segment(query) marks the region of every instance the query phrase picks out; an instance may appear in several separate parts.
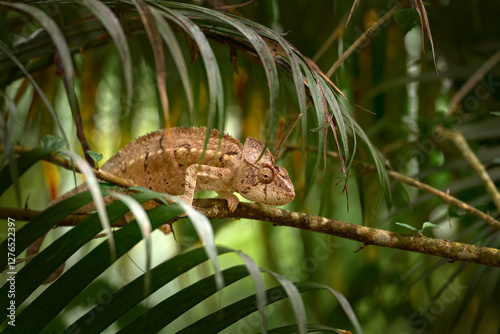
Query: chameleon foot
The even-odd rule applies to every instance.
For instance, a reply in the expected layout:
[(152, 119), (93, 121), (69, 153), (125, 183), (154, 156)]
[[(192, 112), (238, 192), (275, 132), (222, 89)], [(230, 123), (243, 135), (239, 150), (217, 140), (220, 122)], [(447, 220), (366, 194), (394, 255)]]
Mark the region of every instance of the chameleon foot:
[(239, 200), (238, 197), (231, 192), (229, 191), (217, 191), (217, 192), (222, 199), (226, 199), (228, 203), (228, 205), (230, 212), (234, 212), (237, 208), (239, 204)]

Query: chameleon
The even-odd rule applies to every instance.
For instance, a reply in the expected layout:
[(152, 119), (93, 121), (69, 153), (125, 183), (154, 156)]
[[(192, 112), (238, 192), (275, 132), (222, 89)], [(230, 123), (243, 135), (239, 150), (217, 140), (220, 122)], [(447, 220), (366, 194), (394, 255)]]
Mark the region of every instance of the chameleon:
[[(142, 136), (127, 145), (102, 165), (101, 170), (127, 180), (136, 185), (158, 192), (178, 196), (192, 206), (195, 191), (212, 190), (217, 192), (219, 197), (226, 200), (230, 211), (236, 211), (240, 200), (232, 192), (237, 192), (243, 197), (254, 202), (275, 206), (284, 205), (292, 201), (295, 195), (294, 188), (287, 171), (284, 167), (275, 165), (275, 158), (262, 142), (252, 137), (247, 138), (244, 145), (237, 139), (227, 134), (223, 134), (219, 146), (219, 133), (217, 129), (212, 130), (205, 152), (204, 149), (206, 127), (174, 127), (169, 130), (172, 140), (170, 145), (166, 129), (161, 129)], [(87, 189), (84, 183), (78, 190)], [(204, 155), (200, 165), (200, 160), (204, 150)]]
[[(294, 188), (287, 171), (284, 167), (275, 165), (275, 158), (262, 142), (252, 137), (247, 138), (244, 145), (237, 139), (227, 134), (223, 134), (219, 146), (219, 133), (217, 129), (212, 130), (205, 152), (204, 143), (207, 128), (199, 127), (176, 127), (169, 130), (161, 129), (138, 138), (127, 145), (102, 165), (101, 170), (127, 180), (136, 185), (148, 188), (154, 191), (178, 196), (192, 206), (195, 191), (215, 190), (221, 198), (227, 200), (229, 211), (235, 211), (239, 204), (239, 198), (232, 192), (236, 192), (250, 201), (276, 206), (284, 205), (292, 201), (295, 195)], [(52, 205), (79, 192), (87, 189), (87, 185), (84, 183), (53, 201)], [(28, 248), (28, 254), (33, 255), (37, 253), (45, 236), (42, 236)], [(64, 269), (64, 264), (44, 282), (49, 283), (57, 278)], [(81, 208), (76, 212), (88, 212), (94, 209), (93, 202)], [(151, 201), (142, 204), (146, 210), (151, 209), (159, 204)], [(125, 221), (134, 219), (128, 214)], [(111, 198), (105, 196), (105, 202), (110, 202)], [(200, 166), (200, 161), (203, 151), (204, 155)], [(164, 232), (168, 234), (169, 228), (165, 228)], [(167, 130), (170, 132), (170, 142)]]
[[(199, 127), (177, 127), (169, 130), (161, 129), (138, 138), (127, 145), (102, 165), (101, 170), (127, 180), (136, 185), (148, 188), (154, 191), (178, 196), (192, 205), (195, 192), (205, 190), (215, 190), (221, 198), (226, 199), (230, 211), (236, 211), (240, 200), (232, 192), (236, 192), (248, 200), (273, 206), (284, 205), (292, 201), (295, 196), (294, 188), (286, 169), (275, 165), (274, 157), (262, 142), (252, 137), (247, 138), (244, 145), (237, 139), (227, 134), (223, 134), (219, 146), (219, 132), (215, 129), (211, 132), (205, 152), (203, 148), (207, 128)], [(53, 201), (52, 205), (76, 193), (87, 189), (88, 184), (84, 183)], [(28, 248), (28, 255), (37, 254), (45, 236), (42, 236)], [(62, 273), (65, 265), (63, 263), (44, 283), (50, 283)], [(93, 202), (80, 208), (77, 212), (88, 212), (94, 209)], [(146, 210), (151, 209), (159, 204), (151, 201), (142, 204)], [(128, 222), (133, 219), (129, 213), (125, 218)], [(161, 230), (168, 234), (170, 227), (166, 228)], [(105, 197), (105, 202), (112, 201), (110, 197)], [(200, 166), (200, 161), (203, 151), (204, 155)], [(167, 130), (170, 132), (170, 142)]]
[(135, 184), (155, 191), (179, 196), (191, 205), (195, 192), (206, 190), (215, 190), (221, 199), (226, 199), (230, 211), (235, 211), (240, 201), (234, 192), (251, 201), (276, 206), (284, 205), (293, 200), (295, 194), (293, 185), (285, 168), (275, 165), (274, 157), (268, 149), (263, 152), (265, 145), (254, 137), (248, 137), (243, 145), (236, 138), (224, 133), (219, 147), (219, 133), (217, 129), (212, 130), (201, 165), (199, 165), (207, 129), (202, 127), (179, 127), (170, 129), (173, 146), (168, 144), (167, 129), (159, 130), (140, 137), (127, 145), (105, 163), (101, 168), (104, 171), (131, 181)]

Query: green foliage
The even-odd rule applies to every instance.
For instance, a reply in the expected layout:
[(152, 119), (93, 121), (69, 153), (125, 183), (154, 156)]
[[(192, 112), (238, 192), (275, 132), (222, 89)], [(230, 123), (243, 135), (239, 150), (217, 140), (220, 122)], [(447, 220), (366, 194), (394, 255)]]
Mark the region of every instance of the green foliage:
[(396, 222), (395, 224), (406, 228), (416, 232), (418, 232), (419, 235), (423, 235), (423, 231), (427, 228), (437, 228), (442, 229), (441, 227), (435, 224), (428, 222), (423, 223), (422, 228), (420, 229), (418, 229), (410, 225), (404, 223)]
[(11, 173), (10, 164), (5, 165), (0, 172), (0, 194), (2, 194), (12, 185), (19, 175), (21, 175), (27, 170), (40, 160), (46, 157), (58, 149), (58, 145), (54, 146), (49, 146), (46, 148), (41, 148), (32, 150), (16, 158), (16, 162), (14, 163), (17, 169), (14, 173)]
[(40, 144), (41, 148), (52, 148), (53, 150), (57, 150), (62, 148), (65, 146), (66, 142), (62, 139), (59, 137), (52, 135), (46, 135), (40, 139)]
[(417, 231), (419, 232), (420, 230), (410, 225), (403, 223), (396, 222), (397, 225), (402, 226), (413, 231)]
[[(112, 294), (68, 327), (93, 332), (100, 332), (122, 317), (153, 293), (190, 269), (209, 259), (214, 263), (215, 274), (185, 288), (144, 313), (139, 317), (122, 328), (119, 332), (158, 331), (215, 293), (250, 275), (256, 283), (257, 293), (223, 309), (216, 317), (208, 316), (184, 328), (181, 332), (198, 332), (207, 328), (218, 331), (230, 326), (246, 315), (259, 310), (263, 318), (262, 328), (266, 333), (265, 313), (264, 306), (288, 297), (292, 300), (301, 334), (308, 332), (304, 307), (300, 296), (301, 292), (319, 288), (318, 284), (292, 283), (284, 277), (270, 271), (266, 271), (275, 277), (282, 286), (265, 291), (260, 274), (260, 270), (246, 254), (238, 252), (247, 266), (238, 266), (220, 271), (217, 257), (232, 250), (215, 246), (212, 228), (206, 217), (181, 201), (176, 205), (167, 204), (162, 195), (146, 189), (136, 188), (144, 191), (128, 196), (103, 190), (103, 196), (111, 195), (121, 199), (106, 206), (106, 216), (110, 223), (122, 218), (130, 210), (136, 219), (114, 233), (111, 248), (104, 242), (96, 246), (32, 301), (16, 316), (16, 327), (7, 326), (3, 332), (16, 333), (41, 332), (54, 321), (56, 317), (76, 300), (84, 298), (86, 291), (96, 279), (141, 240), (145, 241), (146, 267), (144, 273), (115, 293), (106, 292)], [(54, 271), (94, 238), (103, 228), (101, 212), (97, 212), (78, 223), (73, 229), (52, 243), (19, 271), (16, 275), (16, 303), (21, 304), (29, 298)], [(196, 249), (175, 257), (151, 269), (151, 231), (183, 212), (187, 212), (205, 245), (205, 249)], [(84, 192), (63, 200), (44, 211), (17, 233), (18, 238), (14, 252), (17, 257), (30, 245), (79, 208), (96, 199), (94, 193)], [(17, 156), (16, 173), (20, 176), (30, 167), (66, 145), (62, 139), (51, 135), (43, 137), (40, 141), (43, 148), (30, 150)], [(332, 289), (332, 291), (359, 330), (358, 321), (342, 295)], [(159, 197), (165, 204), (147, 212), (146, 218), (144, 210), (139, 204)], [(2, 192), (11, 186), (14, 181), (8, 176), (9, 166), (5, 166), (2, 172), (5, 176)], [(82, 160), (69, 151), (61, 151), (73, 158), (81, 170), (90, 169)], [(10, 250), (9, 241), (5, 240), (0, 246), (7, 254)], [(4, 284), (0, 290), (4, 296), (8, 296), (9, 284)], [(10, 302), (9, 298), (1, 298), (0, 305), (7, 308)], [(6, 267), (8, 257), (4, 257), (0, 261)], [(169, 314), (158, 321), (158, 314)], [(220, 314), (224, 314), (227, 318), (223, 321)], [(262, 302), (255, 303), (255, 297)]]
[[(359, 243), (251, 221), (210, 221), (190, 210), (191, 223), (181, 221), (174, 223), (175, 237), (162, 235), (156, 228), (185, 209), (161, 199), (162, 205), (113, 233), (115, 244), (109, 244), (111, 228), (101, 221), (122, 221), (131, 206), (139, 217), (140, 203), (160, 196), (143, 189), (130, 189), (124, 203), (117, 201), (101, 208), (71, 229), (53, 228), (62, 221), (81, 220), (74, 212), (95, 199), (87, 191), (46, 208), (58, 194), (58, 173), (42, 161), (64, 148), (74, 153), (103, 152), (103, 157), (90, 153), (90, 162), (104, 160), (141, 134), (168, 126), (205, 126), (225, 130), (238, 138), (259, 137), (272, 150), (298, 114), (304, 114), (285, 144), (277, 162), (287, 168), (294, 183), (297, 198), (286, 208), (381, 229), (393, 229), (395, 223), (420, 234), (432, 227), (437, 238), (496, 248), (500, 247), (499, 232), (453, 205), (447, 205), (425, 191), (390, 181), (386, 168), (411, 176), (497, 218), (498, 210), (477, 174), (454, 145), (434, 133), (436, 125), (462, 133), (498, 189), (500, 178), (498, 151), (500, 120), (497, 64), (481, 75), (476, 71), (488, 64), (497, 52), (499, 2), (490, 1), (479, 6), (466, 2), (410, 2), (414, 7), (401, 9), (358, 46), (330, 78), (322, 74), (376, 21), (392, 9), (390, 1), (358, 1), (355, 8), (343, 1), (233, 1), (227, 6), (203, 1), (204, 7), (180, 1), (110, 1), (82, 0), (50, 2), (26, 1), (0, 1), (0, 135), (3, 152), (0, 158), (0, 205), (3, 217), (13, 209), (47, 209), (27, 223), (16, 221), (16, 278), (17, 332), (60, 332), (75, 326), (86, 332), (247, 332), (288, 333), (357, 331), (388, 332), (495, 332), (500, 290), (498, 269), (452, 262), (444, 259), (370, 246), (358, 251)], [(437, 76), (429, 51), (422, 51), (419, 23), (428, 39), (433, 35), (440, 68)], [(25, 249), (48, 231), (44, 249), (28, 263), (24, 259)], [(115, 186), (95, 183), (89, 187), (97, 197), (124, 190)], [(70, 268), (48, 288), (41, 283), (65, 261)], [(448, 110), (458, 91), (472, 79), (476, 83), (459, 99), (453, 112)], [(73, 187), (72, 172), (61, 173), (61, 190)], [(2, 283), (0, 306), (7, 307), (7, 285)], [(338, 303), (318, 291), (330, 285)], [(4, 255), (8, 252), (6, 239), (0, 246)], [(7, 257), (0, 258), (0, 265), (6, 269)], [(0, 331), (11, 331), (4, 321)], [(18, 145), (35, 149), (21, 152)], [(261, 267), (273, 272), (262, 276)], [(105, 240), (98, 234), (108, 231)]]
[(405, 34), (406, 34), (412, 29), (419, 24), (420, 24), (420, 21), (418, 13), (413, 9), (409, 8), (404, 8), (394, 15), (394, 19), (403, 32)]
[(96, 152), (92, 152), (94, 151), (87, 150), (87, 154), (92, 158), (92, 160), (96, 162), (96, 163), (102, 160), (103, 158), (103, 154)]

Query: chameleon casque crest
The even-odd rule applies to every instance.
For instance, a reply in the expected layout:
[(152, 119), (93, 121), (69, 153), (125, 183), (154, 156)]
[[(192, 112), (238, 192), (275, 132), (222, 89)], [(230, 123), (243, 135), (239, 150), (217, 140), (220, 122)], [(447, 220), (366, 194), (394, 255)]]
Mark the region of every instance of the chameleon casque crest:
[(133, 183), (156, 191), (179, 196), (191, 205), (195, 191), (215, 190), (221, 198), (226, 199), (230, 210), (235, 211), (240, 201), (232, 192), (237, 192), (247, 199), (256, 202), (276, 206), (289, 203), (295, 196), (293, 185), (285, 168), (275, 165), (274, 157), (267, 148), (263, 155), (264, 144), (253, 137), (247, 138), (244, 146), (236, 139), (224, 133), (219, 147), (219, 133), (216, 129), (212, 131), (201, 166), (199, 165), (207, 128), (186, 127), (170, 128), (172, 144), (168, 145), (167, 130), (163, 129), (145, 135), (128, 144), (102, 166), (102, 170), (133, 182)]

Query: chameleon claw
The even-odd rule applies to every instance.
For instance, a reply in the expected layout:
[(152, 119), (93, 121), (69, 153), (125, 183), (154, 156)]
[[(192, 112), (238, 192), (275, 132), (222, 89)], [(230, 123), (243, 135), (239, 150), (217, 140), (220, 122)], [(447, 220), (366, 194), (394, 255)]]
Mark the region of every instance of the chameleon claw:
[(222, 199), (226, 199), (228, 204), (229, 210), (230, 212), (234, 212), (237, 208), (239, 204), (239, 200), (238, 197), (231, 192), (229, 191), (217, 191), (217, 192)]
[[(233, 195), (234, 197), (227, 198), (228, 205), (230, 212), (234, 212), (237, 208), (239, 204), (239, 201), (237, 197)], [(237, 200), (234, 200), (235, 199)]]

